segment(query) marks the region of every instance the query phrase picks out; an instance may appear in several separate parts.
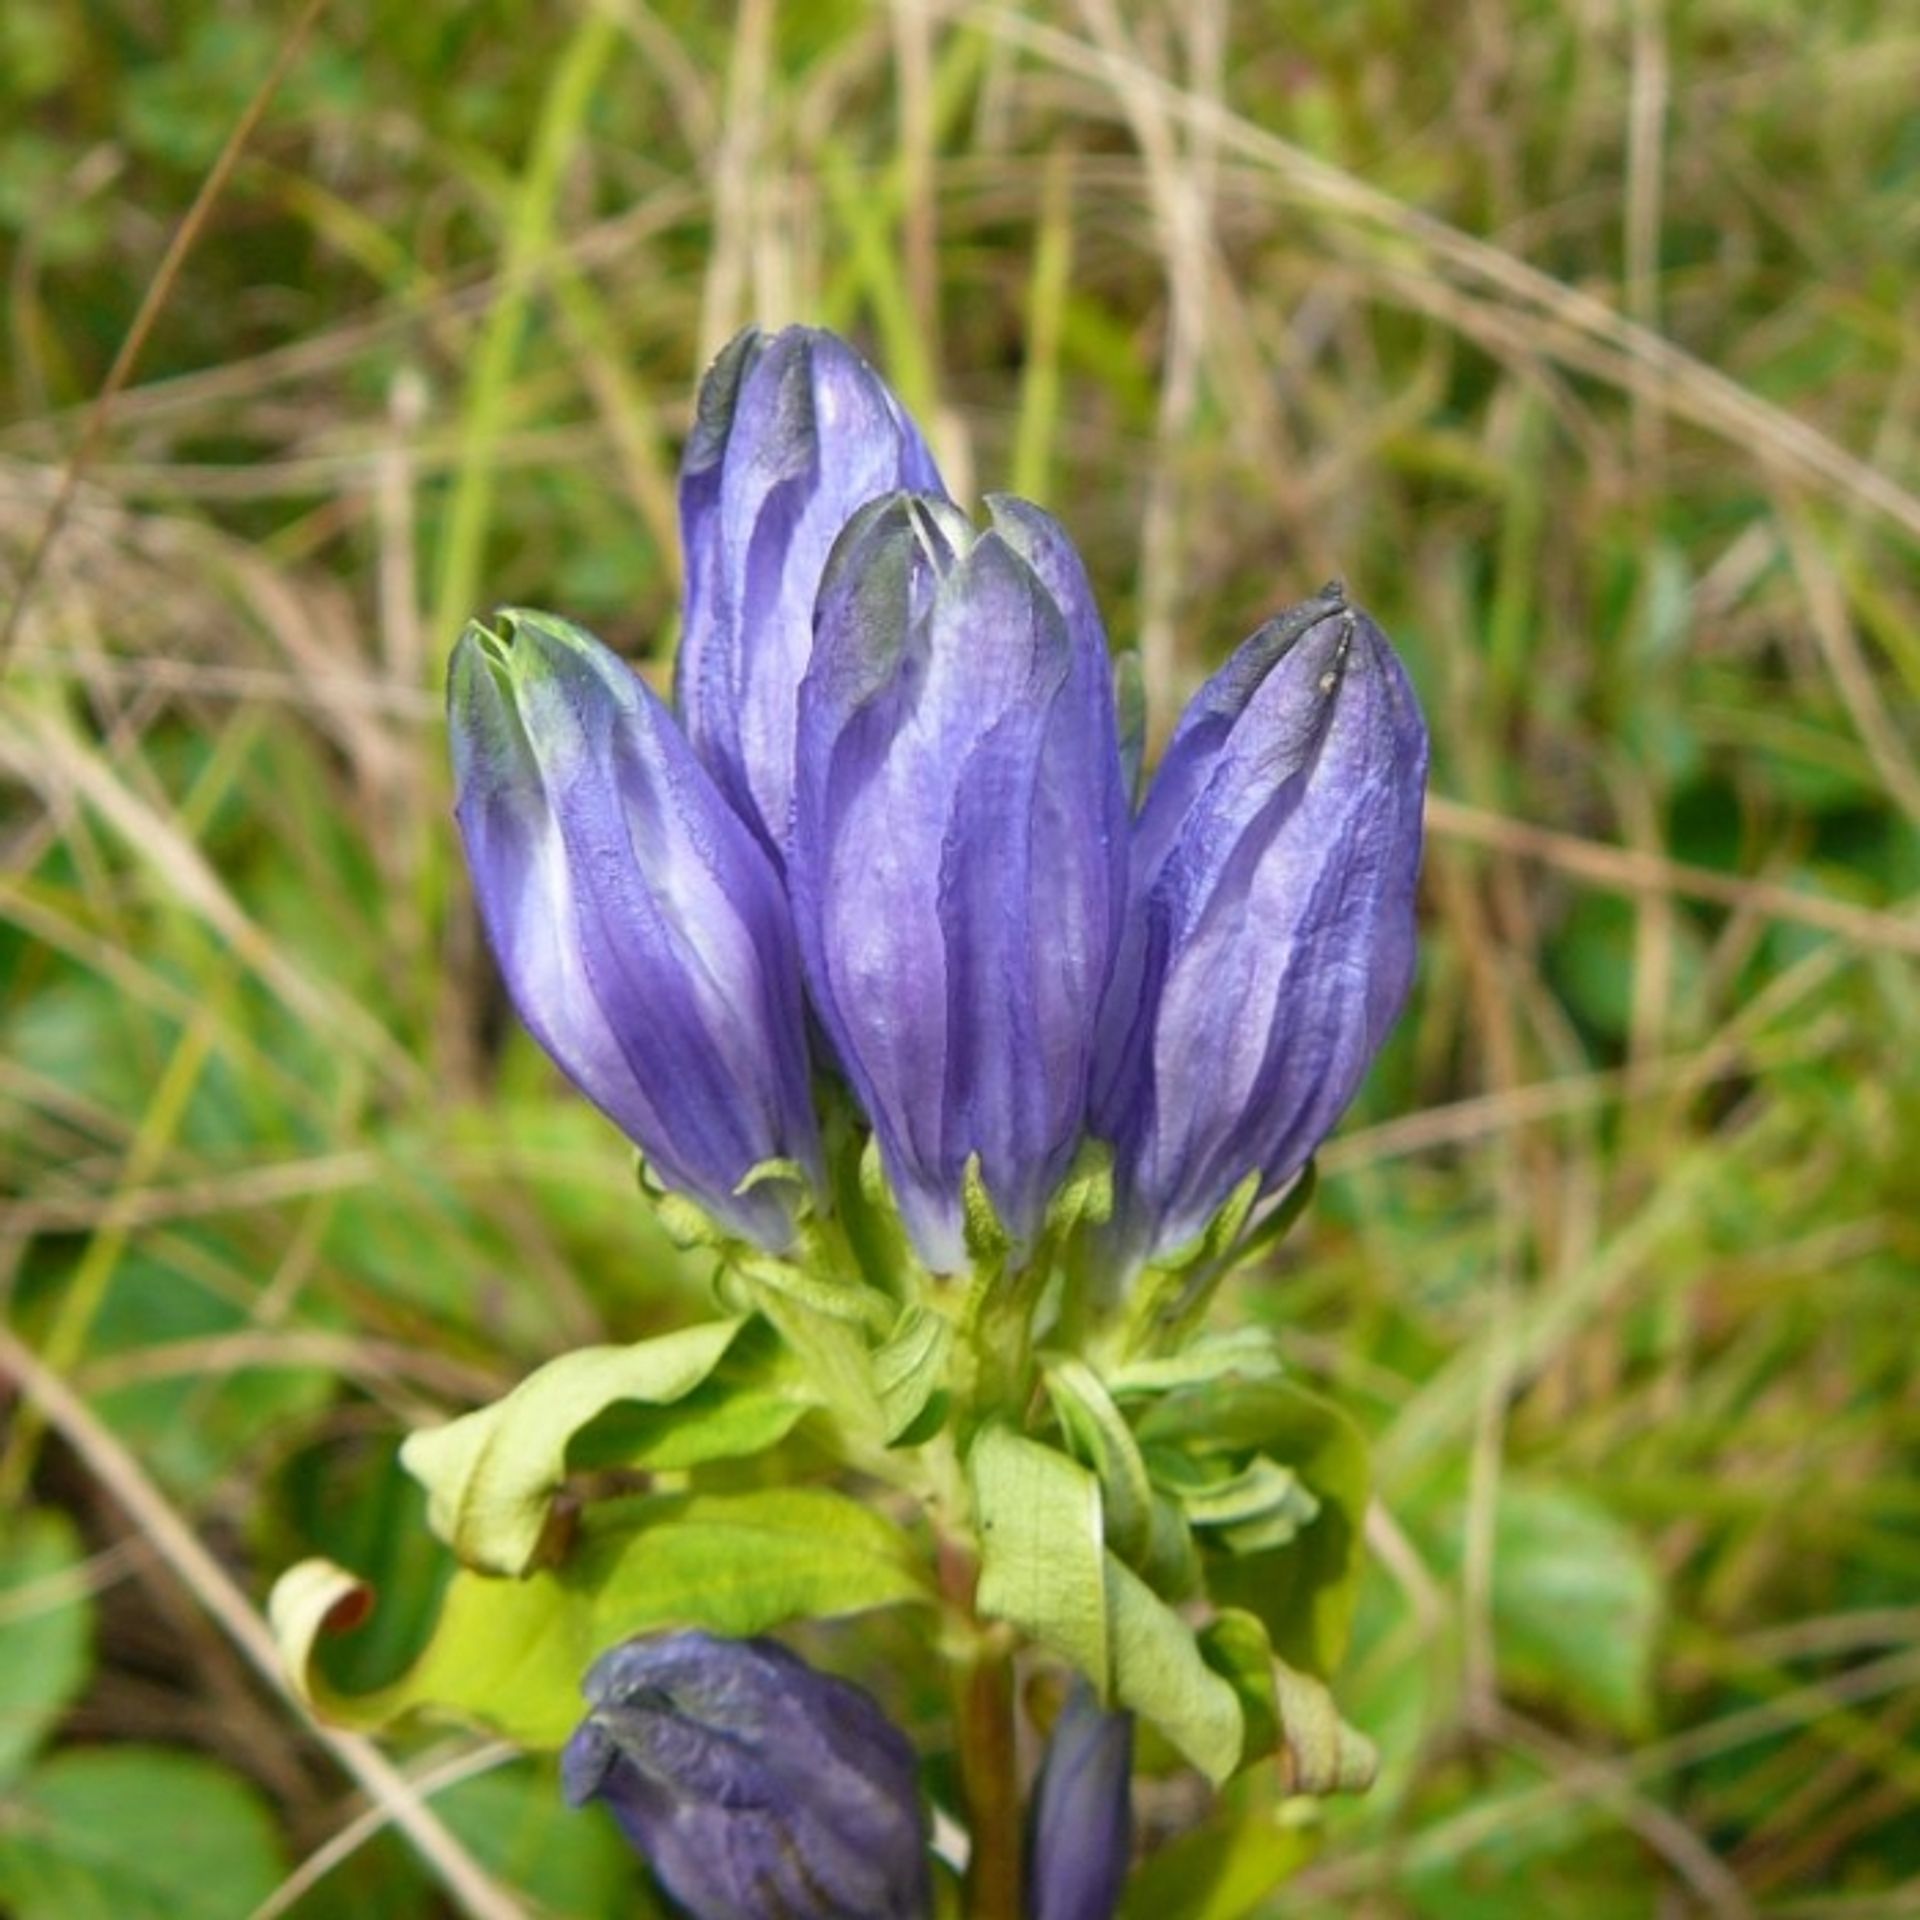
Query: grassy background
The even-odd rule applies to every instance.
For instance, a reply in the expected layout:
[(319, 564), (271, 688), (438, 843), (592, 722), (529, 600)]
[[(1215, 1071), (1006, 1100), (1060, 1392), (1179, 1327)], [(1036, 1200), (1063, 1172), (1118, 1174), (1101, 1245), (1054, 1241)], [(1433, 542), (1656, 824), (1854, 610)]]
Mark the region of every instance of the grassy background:
[(433, 1597), (392, 1445), (402, 1426), (494, 1391), (561, 1345), (683, 1317), (699, 1283), (638, 1215), (623, 1143), (555, 1085), (487, 978), (454, 849), (436, 679), (458, 621), (496, 600), (562, 607), (660, 674), (676, 622), (672, 475), (697, 370), (737, 324), (807, 318), (851, 331), (924, 415), (960, 488), (1015, 487), (1056, 508), (1082, 542), (1117, 640), (1142, 644), (1157, 722), (1264, 613), (1340, 572), (1405, 649), (1437, 737), (1424, 966), (1413, 1009), (1335, 1148), (1315, 1216), (1242, 1297), (1377, 1435), (1376, 1561), (1343, 1704), (1388, 1757), (1380, 1789), (1329, 1814), (1317, 1856), (1263, 1912), (1304, 1916), (1760, 1915), (1813, 1920), (1920, 1914), (1920, 1217), (1920, 568), (1920, 13), (1910, 4), (1687, 0), (883, 4), (324, 4), (163, 295), (110, 412), (92, 408), (180, 224), (287, 41), (291, 14), (246, 0), (10, 0), (0, 16), (0, 597), (13, 654), (0, 706), (0, 1372), (33, 1380), (0, 1437), (0, 1909), (34, 1920), (436, 1913), (632, 1913), (631, 1873), (598, 1822), (561, 1822), (548, 1774), (454, 1735), (398, 1749), (434, 1810), (399, 1842), (400, 1777), (351, 1741), (325, 1748), (252, 1667), (271, 1572), (320, 1550), (374, 1575), (387, 1598), (357, 1657), (391, 1660)]

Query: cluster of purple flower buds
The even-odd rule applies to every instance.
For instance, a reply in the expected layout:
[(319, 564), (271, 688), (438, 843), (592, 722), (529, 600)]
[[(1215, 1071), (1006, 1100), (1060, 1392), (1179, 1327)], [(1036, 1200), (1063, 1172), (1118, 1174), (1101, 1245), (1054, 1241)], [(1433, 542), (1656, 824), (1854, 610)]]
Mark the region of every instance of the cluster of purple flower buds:
[(461, 639), (450, 686), (459, 812), (483, 917), (516, 1008), (558, 1064), (641, 1148), (655, 1173), (733, 1232), (777, 1254), (826, 1189), (812, 1075), (837, 1071), (859, 1101), (918, 1257), (935, 1273), (965, 1266), (968, 1183), (977, 1177), (1012, 1243), (1030, 1246), (1084, 1138), (1113, 1149), (1114, 1209), (1105, 1255), (1121, 1276), (1190, 1242), (1252, 1177), (1264, 1196), (1289, 1183), (1351, 1099), (1409, 989), (1426, 752), (1425, 727), (1401, 666), (1375, 624), (1331, 589), (1264, 626), (1192, 700), (1137, 817), (1127, 800), (1106, 638), (1078, 555), (1057, 522), (1030, 504), (997, 498), (982, 531), (946, 495), (927, 444), (878, 376), (833, 335), (798, 329), (737, 339), (706, 379), (680, 485), (688, 585), (675, 718), (627, 667), (587, 634), (552, 616), (511, 610)]
[[(562, 1755), (563, 1783), (573, 1805), (602, 1799), (668, 1894), (697, 1920), (927, 1920), (934, 1906), (913, 1750), (869, 1695), (852, 1683), (816, 1670), (776, 1642), (689, 1632), (627, 1642), (597, 1660), (584, 1683), (590, 1711)], [(1130, 1847), (1131, 1717), (1102, 1710), (1082, 1685), (1068, 1697), (1034, 1787), (1027, 1851), (1027, 1920), (1112, 1920), (1125, 1879)]]

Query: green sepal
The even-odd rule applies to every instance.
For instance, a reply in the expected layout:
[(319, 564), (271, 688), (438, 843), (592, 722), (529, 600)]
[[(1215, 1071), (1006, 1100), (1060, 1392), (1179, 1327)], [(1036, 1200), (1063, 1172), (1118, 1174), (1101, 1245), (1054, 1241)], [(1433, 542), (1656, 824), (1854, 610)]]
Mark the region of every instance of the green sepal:
[(743, 1196), (762, 1186), (772, 1184), (787, 1184), (796, 1187), (803, 1196), (812, 1194), (811, 1176), (800, 1163), (789, 1158), (771, 1158), (752, 1165), (732, 1189), (736, 1197)]
[(858, 1188), (868, 1205), (880, 1211), (892, 1211), (895, 1205), (877, 1134), (869, 1134), (861, 1150), (858, 1167)]
[(1114, 1200), (1114, 1155), (1110, 1144), (1090, 1136), (1083, 1140), (1066, 1176), (1050, 1201), (1046, 1219), (1046, 1231), (1053, 1244), (1059, 1244), (1082, 1223), (1098, 1227), (1111, 1219)]
[(721, 1252), (733, 1244), (733, 1238), (696, 1203), (684, 1195), (643, 1178), (642, 1185), (663, 1231), (678, 1249), (685, 1252), (708, 1251)]
[(1263, 1178), (1257, 1169), (1245, 1176), (1200, 1234), (1153, 1263), (1139, 1282), (1127, 1318), (1126, 1353), (1152, 1355), (1180, 1346), (1199, 1321), (1225, 1277), (1281, 1238), (1305, 1210), (1316, 1187), (1315, 1165), (1309, 1160), (1275, 1207), (1249, 1230), (1248, 1224), (1261, 1198)]
[(713, 1373), (745, 1322), (731, 1319), (624, 1346), (599, 1346), (575, 1350), (544, 1365), (502, 1399), (445, 1424), (411, 1433), (399, 1449), (402, 1466), (426, 1489), (428, 1524), (465, 1564), (496, 1574), (520, 1577), (538, 1560), (567, 1467), (567, 1450), (577, 1432), (616, 1403), (638, 1401), (664, 1406), (685, 1397)]
[(963, 1174), (963, 1212), (965, 1244), (976, 1272), (992, 1273), (1004, 1267), (1013, 1245), (986, 1186), (980, 1156), (976, 1153), (968, 1155)]
[(1233, 1264), (1239, 1265), (1279, 1242), (1306, 1211), (1317, 1191), (1317, 1161), (1309, 1159), (1278, 1202), (1231, 1250)]

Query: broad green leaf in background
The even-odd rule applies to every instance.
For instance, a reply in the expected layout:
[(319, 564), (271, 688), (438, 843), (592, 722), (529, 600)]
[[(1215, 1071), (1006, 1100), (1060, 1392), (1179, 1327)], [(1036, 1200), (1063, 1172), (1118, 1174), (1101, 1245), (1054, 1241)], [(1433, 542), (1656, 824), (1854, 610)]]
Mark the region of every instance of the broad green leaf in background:
[(524, 1758), (460, 1782), (435, 1797), (435, 1810), (486, 1870), (527, 1896), (540, 1913), (557, 1916), (620, 1915), (622, 1920), (663, 1920), (668, 1910), (636, 1882), (634, 1858), (613, 1820), (601, 1809), (584, 1815), (566, 1806), (550, 1759)]
[(1411, 1845), (1394, 1879), (1395, 1910), (1419, 1920), (1540, 1920), (1541, 1915), (1566, 1914), (1582, 1920), (1643, 1920), (1662, 1911), (1663, 1891), (1657, 1859), (1639, 1835), (1617, 1826), (1605, 1802), (1551, 1793), (1542, 1798), (1542, 1787), (1557, 1777), (1527, 1762), (1493, 1754), (1445, 1779), (1430, 1811), (1443, 1833), (1449, 1816), (1479, 1816), (1478, 1839), (1471, 1847)]
[(1079, 1669), (1108, 1698), (1112, 1675), (1100, 1488), (1095, 1476), (1063, 1454), (995, 1425), (979, 1433), (967, 1458), (982, 1559), (976, 1604), (986, 1617), (1007, 1620)]
[(1284, 1820), (1270, 1786), (1250, 1778), (1221, 1800), (1211, 1818), (1150, 1856), (1130, 1877), (1120, 1909), (1123, 1920), (1242, 1920), (1268, 1907), (1276, 1889), (1312, 1860), (1320, 1846), (1315, 1827)]
[(284, 1864), (274, 1819), (254, 1788), (214, 1762), (180, 1750), (130, 1745), (72, 1750), (55, 1755), (14, 1787), (0, 1833), (0, 1908), (14, 1920), (232, 1920), (253, 1910), (282, 1881)]
[[(1520, 1693), (1579, 1710), (1600, 1724), (1632, 1736), (1647, 1733), (1653, 1718), (1652, 1677), (1663, 1603), (1661, 1578), (1641, 1540), (1597, 1501), (1577, 1488), (1511, 1479), (1501, 1487), (1495, 1526), (1492, 1596), (1496, 1648), (1503, 1681)], [(1445, 1566), (1454, 1555), (1440, 1552), (1435, 1557)]]
[(579, 1683), (596, 1655), (635, 1633), (696, 1626), (737, 1638), (797, 1620), (830, 1618), (930, 1598), (914, 1544), (890, 1519), (842, 1495), (814, 1487), (746, 1492), (658, 1495), (597, 1505), (584, 1516), (579, 1540), (564, 1565), (512, 1581), (463, 1570), (452, 1580), (433, 1636), (411, 1668), (392, 1685), (352, 1696), (330, 1687), (317, 1659), (320, 1639), (360, 1618), (372, 1596), (350, 1573), (321, 1560), (292, 1568), (274, 1588), (269, 1612), (283, 1658), (302, 1692), (330, 1721), (370, 1729), (418, 1708), (477, 1722), (529, 1747), (559, 1746), (580, 1717)]
[(502, 1399), (439, 1427), (413, 1433), (402, 1446), (401, 1463), (428, 1489), (428, 1522), (465, 1564), (486, 1572), (518, 1576), (534, 1565), (548, 1523), (552, 1502), (565, 1477), (567, 1448), (575, 1433), (617, 1402), (672, 1404), (711, 1375), (744, 1323), (735, 1319), (689, 1328), (628, 1346), (599, 1346), (574, 1350), (543, 1366)]
[(0, 1525), (0, 1787), (10, 1781), (28, 1761), (86, 1683), (91, 1663), (92, 1599), (84, 1580), (82, 1547), (75, 1526), (64, 1512), (28, 1509)]

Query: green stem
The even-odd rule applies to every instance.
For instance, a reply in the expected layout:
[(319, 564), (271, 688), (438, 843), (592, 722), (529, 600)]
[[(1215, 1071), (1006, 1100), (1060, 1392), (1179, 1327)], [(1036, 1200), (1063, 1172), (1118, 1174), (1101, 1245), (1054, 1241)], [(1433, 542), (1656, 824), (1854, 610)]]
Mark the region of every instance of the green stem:
[(965, 1650), (955, 1661), (953, 1677), (959, 1768), (967, 1808), (971, 1846), (965, 1885), (966, 1920), (1020, 1920), (1022, 1904), (1021, 1816), (1016, 1750), (1014, 1680), (1010, 1637), (978, 1622), (972, 1606), (978, 1566), (964, 1548), (948, 1543), (941, 1548), (941, 1585), (950, 1605), (964, 1617)]

